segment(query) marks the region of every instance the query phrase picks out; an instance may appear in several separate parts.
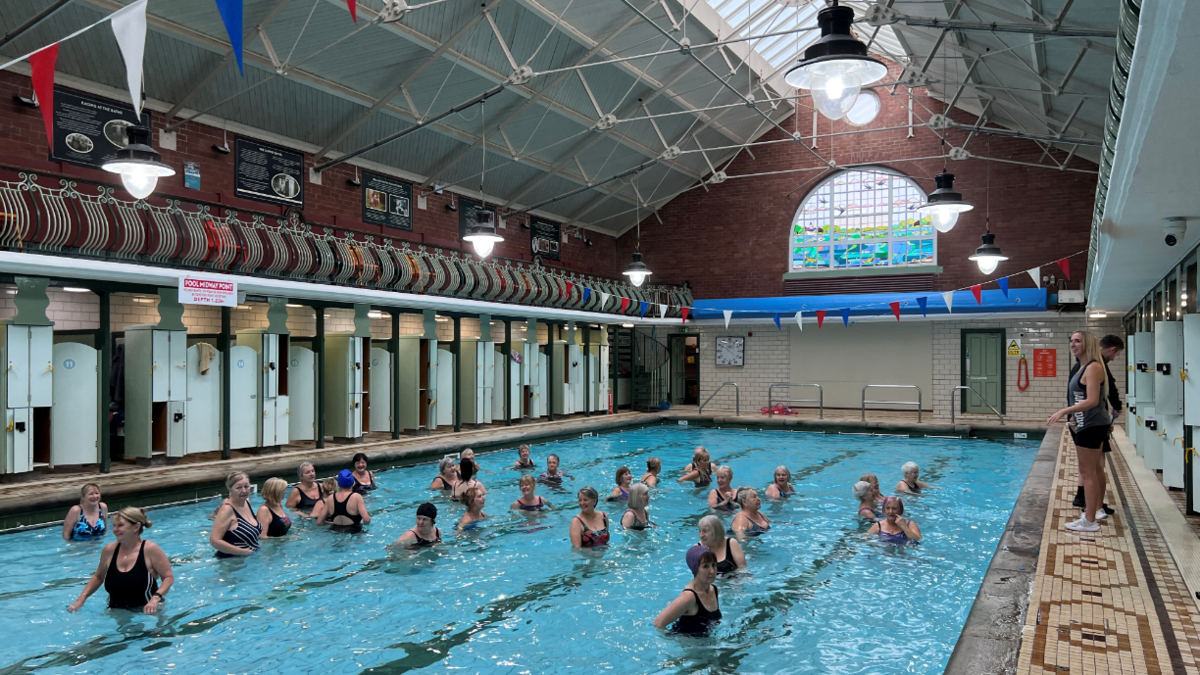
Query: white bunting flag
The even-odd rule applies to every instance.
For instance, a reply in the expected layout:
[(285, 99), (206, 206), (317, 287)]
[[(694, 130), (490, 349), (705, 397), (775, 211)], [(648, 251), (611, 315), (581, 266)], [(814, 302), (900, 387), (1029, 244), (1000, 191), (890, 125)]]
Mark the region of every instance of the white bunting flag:
[(1033, 280), (1037, 288), (1041, 288), (1040, 268), (1035, 268), (1027, 270), (1027, 272)]
[(127, 82), (133, 106), (138, 117), (141, 115), (142, 101), (142, 79), (146, 32), (146, 14), (147, 0), (139, 0), (113, 13), (110, 23), (126, 66)]
[(803, 330), (802, 311), (797, 311), (795, 317), (797, 323), (801, 331)]
[(728, 330), (733, 311), (733, 310), (723, 310), (724, 318), (725, 322), (725, 326)]
[(952, 312), (953, 297), (954, 291), (946, 292), (941, 294), (947, 308), (948, 313)]
[(669, 307), (665, 304), (659, 304), (658, 307), (659, 307), (660, 319), (664, 319)]
[(610, 297), (609, 293), (600, 292), (600, 310), (604, 309)]

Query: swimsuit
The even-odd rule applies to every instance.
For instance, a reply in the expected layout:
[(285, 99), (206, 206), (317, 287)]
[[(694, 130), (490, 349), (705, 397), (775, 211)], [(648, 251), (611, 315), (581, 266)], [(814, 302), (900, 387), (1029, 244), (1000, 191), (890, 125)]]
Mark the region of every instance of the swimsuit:
[(604, 526), (603, 529), (596, 531), (589, 530), (586, 523), (578, 516), (574, 518), (579, 520), (582, 526), (581, 539), (581, 547), (585, 547), (589, 548), (594, 547), (604, 546), (608, 543), (610, 534), (608, 528), (608, 523), (606, 513), (603, 517)]
[(725, 558), (716, 564), (716, 569), (719, 574), (724, 574), (736, 571), (737, 567), (736, 563), (732, 560), (731, 547), (731, 539), (726, 538), (725, 549)]
[(750, 527), (744, 530), (744, 534), (749, 535), (756, 535), (764, 533), (769, 530), (769, 525), (764, 527), (747, 518), (750, 522)]
[(473, 530), (484, 518), (478, 519), (473, 519), (465, 525), (459, 527), (464, 531)]
[(116, 545), (105, 580), (104, 586), (109, 595), (109, 607), (115, 609), (142, 610), (157, 591), (158, 585), (150, 573), (144, 558), (144, 547), (146, 542), (142, 541), (135, 564), (128, 572), (120, 572), (117, 562), (120, 552), (120, 543)]
[(318, 498), (314, 499), (308, 496), (298, 484), (294, 489), (299, 495), (299, 499), (296, 510), (303, 512), (311, 513), (318, 503), (322, 501), (323, 492), (320, 486), (316, 486), (319, 494)]
[(523, 511), (541, 511), (545, 509), (543, 497), (538, 496), (538, 503), (535, 505), (527, 505), (519, 501), (517, 501), (519, 509)]
[(539, 476), (539, 480), (547, 481), (560, 482), (565, 475), (563, 472), (559, 471), (552, 475), (547, 473), (544, 473)]
[(453, 490), (453, 485), (447, 481), (441, 474), (434, 479), (437, 480), (442, 480), (444, 488), (437, 488), (444, 491), (449, 490)]
[(434, 539), (430, 540), (423, 539), (416, 528), (413, 528), (410, 532), (414, 533), (415, 541), (410, 544), (411, 547), (422, 547), (429, 546), (442, 541), (441, 532), (439, 528), (435, 528), (435, 535)]
[(722, 616), (719, 607), (719, 592), (717, 587), (713, 586), (714, 599), (717, 600), (717, 608), (711, 611), (706, 608), (698, 595), (693, 589), (685, 588), (684, 592), (691, 592), (696, 600), (697, 609), (696, 614), (681, 616), (674, 625), (672, 630), (679, 633), (698, 635), (706, 634), (711, 626), (720, 620)]
[(271, 513), (271, 520), (267, 527), (266, 536), (271, 537), (281, 537), (287, 534), (292, 524), (290, 518), (285, 515), (281, 517), (268, 507), (268, 509)]
[(902, 531), (898, 533), (889, 533), (884, 531), (881, 524), (879, 532), (879, 540), (884, 543), (895, 544), (905, 544), (912, 540)]
[(105, 515), (101, 507), (98, 511), (98, 517), (95, 524), (88, 524), (86, 516), (81, 509), (79, 518), (71, 532), (71, 538), (74, 540), (86, 540), (101, 537), (106, 533), (106, 522)]
[[(733, 510), (736, 504), (732, 501), (726, 501), (725, 496), (721, 494), (719, 490), (716, 490), (718, 498), (718, 504), (712, 508), (722, 510)], [(734, 496), (736, 497), (736, 492), (734, 492)]]
[(536, 463), (531, 459), (526, 462), (519, 461), (515, 464), (516, 468), (527, 469), (531, 468), (535, 468)]
[(652, 525), (652, 524), (649, 520), (643, 521), (639, 520), (636, 512), (631, 509), (627, 509), (626, 513), (633, 513), (635, 517), (633, 523), (625, 528), (627, 529), (634, 530), (643, 530)]
[(711, 484), (711, 464), (708, 472), (701, 471), (697, 466), (693, 469), (700, 474), (695, 480), (693, 484), (697, 487), (702, 487)]
[(792, 496), (795, 494), (794, 488), (787, 490), (781, 489), (776, 485), (778, 491), (781, 498), (784, 498)]
[[(358, 530), (361, 526), (362, 514), (349, 514), (347, 505), (349, 500), (349, 496), (344, 500), (339, 502), (334, 495), (332, 496), (333, 502), (331, 525), (345, 531)], [(352, 521), (350, 524), (340, 524), (335, 522), (339, 516)]]
[(373, 472), (368, 472), (368, 476), (370, 480), (370, 484), (364, 484), (358, 481), (357, 475), (355, 477), (355, 483), (353, 491), (356, 493), (364, 495), (377, 489)]
[[(860, 516), (869, 517), (869, 518), (877, 520), (878, 518), (877, 514), (871, 509), (866, 507), (860, 507), (858, 514)], [(869, 515), (864, 516), (863, 511), (867, 511)]]
[(911, 485), (905, 480), (904, 482), (907, 487), (911, 493), (916, 494), (920, 494), (921, 490), (919, 484), (915, 486)]
[(621, 494), (619, 498), (621, 500), (627, 500), (629, 495), (628, 491), (618, 486), (617, 490), (620, 490)]
[[(252, 552), (258, 550), (260, 546), (259, 538), (262, 534), (262, 525), (255, 519), (246, 519), (232, 504), (228, 502), (236, 517), (235, 526), (226, 532), (222, 540), (238, 548), (247, 549)], [(219, 558), (240, 557), (219, 550), (215, 556)]]

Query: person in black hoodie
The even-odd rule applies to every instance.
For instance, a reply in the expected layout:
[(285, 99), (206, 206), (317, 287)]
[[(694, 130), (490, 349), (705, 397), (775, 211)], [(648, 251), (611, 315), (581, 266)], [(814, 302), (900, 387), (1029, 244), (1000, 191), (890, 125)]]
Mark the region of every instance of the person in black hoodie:
[[(1125, 347), (1123, 339), (1115, 335), (1107, 335), (1100, 339), (1101, 354), (1105, 363), (1106, 375), (1110, 384), (1108, 388), (1108, 401), (1114, 417), (1124, 408), (1117, 387), (1110, 385), (1114, 382), (1109, 363), (1118, 357)], [(1074, 507), (1085, 508), (1085, 494), (1081, 476), (1073, 502)], [(1103, 452), (1111, 452), (1111, 439), (1105, 439), (1102, 448)], [(1080, 366), (1077, 360), (1071, 369), (1068, 380), (1074, 377)], [(1105, 503), (1101, 506), (1107, 514), (1111, 515), (1114, 511)]]

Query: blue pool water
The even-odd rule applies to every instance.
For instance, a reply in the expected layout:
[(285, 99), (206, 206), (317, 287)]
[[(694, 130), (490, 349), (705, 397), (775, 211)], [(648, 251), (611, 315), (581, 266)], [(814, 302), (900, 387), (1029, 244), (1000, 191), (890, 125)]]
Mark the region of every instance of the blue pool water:
[[(561, 455), (570, 493), (538, 487), (561, 510), (530, 519), (509, 514), (520, 474), (503, 468), (517, 459), (515, 451), (480, 456), (491, 521), (463, 536), (451, 532), (463, 509), (425, 489), (437, 472), (432, 463), (378, 473), (379, 490), (366, 500), (374, 519), (367, 531), (355, 535), (332, 533), (301, 522), (285, 540), (268, 541), (257, 555), (243, 560), (215, 560), (207, 541), (213, 502), (152, 510), (153, 530), (146, 537), (162, 546), (172, 560), (177, 581), (157, 617), (108, 610), (102, 589), (76, 615), (65, 612), (98, 562), (100, 544), (64, 544), (55, 528), (8, 535), (0, 539), (0, 672), (93, 673), (534, 673), (604, 670), (625, 673), (942, 673), (1036, 452), (1038, 443), (877, 437), (657, 427), (534, 447), (539, 468), (550, 451)], [(690, 579), (683, 554), (697, 539), (696, 522), (708, 512), (703, 491), (673, 483), (696, 445), (706, 445), (718, 462), (732, 464), (735, 485), (765, 486), (781, 462), (791, 468), (799, 495), (763, 506), (775, 525), (768, 534), (744, 543), (749, 569), (717, 581), (724, 620), (709, 638), (676, 637), (656, 630), (650, 623)], [(570, 519), (576, 512), (574, 491), (585, 484), (609, 493), (617, 466), (627, 464), (639, 478), (650, 455), (663, 459), (664, 487), (652, 491), (650, 510), (658, 530), (627, 533), (616, 525), (624, 506), (602, 505), (614, 523), (612, 543), (603, 553), (572, 550), (566, 538)], [(849, 487), (866, 471), (877, 473), (886, 494), (900, 478), (899, 466), (908, 459), (922, 465), (922, 479), (943, 489), (908, 501), (906, 514), (920, 525), (926, 540), (916, 548), (889, 548), (867, 538)], [(447, 543), (433, 550), (393, 552), (384, 548), (413, 524), (417, 504), (433, 499)]]

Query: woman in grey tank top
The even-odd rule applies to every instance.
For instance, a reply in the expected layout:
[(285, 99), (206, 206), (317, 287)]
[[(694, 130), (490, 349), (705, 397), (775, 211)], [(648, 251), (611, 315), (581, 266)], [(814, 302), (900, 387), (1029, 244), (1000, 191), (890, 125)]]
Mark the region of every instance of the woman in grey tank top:
[(1099, 532), (1097, 517), (1106, 517), (1101, 509), (1106, 488), (1102, 449), (1103, 441), (1107, 438), (1112, 421), (1112, 416), (1107, 404), (1107, 379), (1098, 339), (1093, 333), (1078, 330), (1070, 337), (1070, 351), (1083, 365), (1068, 384), (1067, 400), (1068, 406), (1052, 415), (1047, 422), (1051, 426), (1065, 416), (1070, 416), (1068, 428), (1076, 445), (1080, 476), (1084, 484), (1086, 507), (1080, 519), (1065, 526), (1068, 530), (1084, 532)]

